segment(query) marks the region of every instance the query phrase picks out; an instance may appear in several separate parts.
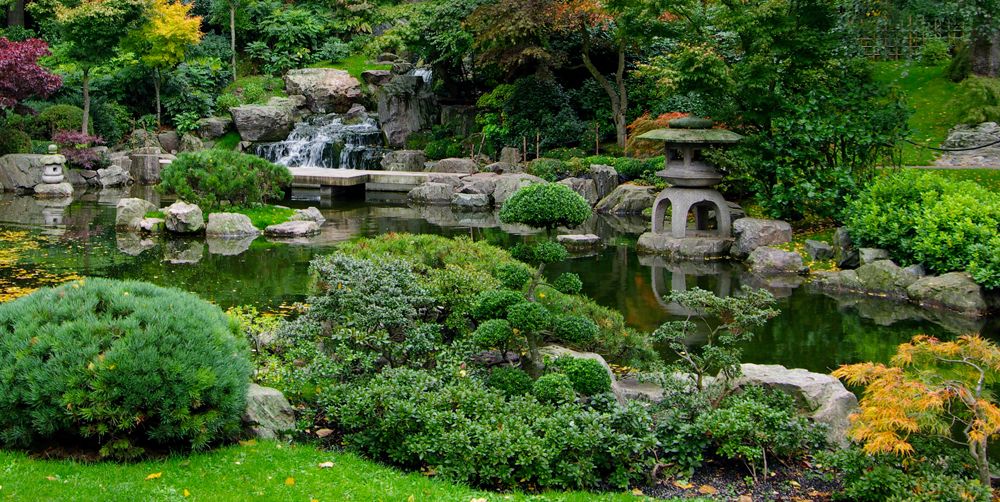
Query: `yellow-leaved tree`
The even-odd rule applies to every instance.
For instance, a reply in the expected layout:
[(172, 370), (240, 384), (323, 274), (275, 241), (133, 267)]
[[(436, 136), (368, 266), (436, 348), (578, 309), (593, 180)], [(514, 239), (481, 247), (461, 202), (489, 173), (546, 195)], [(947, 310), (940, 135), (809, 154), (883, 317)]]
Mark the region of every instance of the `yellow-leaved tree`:
[(909, 435), (920, 433), (940, 435), (967, 447), (977, 466), (979, 480), (985, 486), (990, 487), (990, 470), (988, 454), (988, 440), (1000, 432), (1000, 410), (993, 400), (988, 387), (1000, 377), (1000, 347), (976, 335), (959, 336), (955, 341), (942, 341), (930, 336), (921, 335), (899, 346), (889, 365), (867, 363), (844, 365), (833, 372), (834, 376), (845, 380), (848, 384), (865, 387), (859, 412), (852, 416), (851, 438), (864, 444), (864, 450), (870, 454), (881, 453), (908, 455), (914, 452)]
[(133, 37), (130, 44), (138, 54), (142, 62), (153, 70), (157, 118), (158, 124), (161, 120), (161, 109), (160, 90), (163, 71), (174, 67), (183, 61), (188, 48), (200, 42), (203, 34), (201, 30), (201, 17), (188, 15), (195, 3), (186, 4), (178, 0), (154, 0), (150, 20)]

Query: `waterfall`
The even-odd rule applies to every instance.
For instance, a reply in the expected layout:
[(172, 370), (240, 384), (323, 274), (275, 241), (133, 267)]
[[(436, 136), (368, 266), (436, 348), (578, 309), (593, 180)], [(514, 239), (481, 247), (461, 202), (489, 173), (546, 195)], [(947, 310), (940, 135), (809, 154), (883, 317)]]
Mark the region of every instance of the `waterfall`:
[(385, 153), (383, 134), (376, 120), (364, 112), (357, 113), (353, 110), (347, 114), (335, 114), (317, 115), (296, 124), (286, 140), (279, 142), (257, 144), (254, 153), (272, 162), (289, 167), (315, 167), (353, 169), (380, 169), (381, 160)]

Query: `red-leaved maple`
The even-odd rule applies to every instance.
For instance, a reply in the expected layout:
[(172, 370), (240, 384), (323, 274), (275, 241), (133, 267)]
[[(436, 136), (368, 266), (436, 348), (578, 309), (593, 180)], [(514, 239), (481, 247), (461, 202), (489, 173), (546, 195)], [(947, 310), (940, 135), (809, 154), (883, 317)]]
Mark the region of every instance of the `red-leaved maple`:
[(50, 72), (38, 65), (37, 60), (50, 53), (46, 42), (38, 39), (28, 39), (21, 42), (12, 41), (0, 36), (0, 108), (10, 108), (15, 106), (21, 101), (30, 97), (47, 97), (58, 89), (62, 83), (61, 77)]

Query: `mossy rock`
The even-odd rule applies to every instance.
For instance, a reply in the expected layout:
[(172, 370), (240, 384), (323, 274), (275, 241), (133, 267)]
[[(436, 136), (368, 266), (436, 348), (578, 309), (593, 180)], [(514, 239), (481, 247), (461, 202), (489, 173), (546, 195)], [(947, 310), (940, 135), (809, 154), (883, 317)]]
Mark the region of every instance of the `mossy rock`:
[(669, 128), (686, 129), (711, 129), (714, 123), (712, 120), (698, 117), (683, 117), (668, 121)]

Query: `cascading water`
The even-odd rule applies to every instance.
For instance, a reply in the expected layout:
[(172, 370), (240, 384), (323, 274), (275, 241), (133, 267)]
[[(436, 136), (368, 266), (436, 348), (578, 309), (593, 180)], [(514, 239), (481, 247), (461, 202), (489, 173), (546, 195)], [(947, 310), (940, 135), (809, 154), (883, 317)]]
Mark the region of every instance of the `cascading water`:
[(286, 140), (279, 142), (258, 144), (254, 153), (274, 163), (291, 167), (315, 167), (353, 169), (378, 169), (385, 152), (385, 140), (376, 120), (363, 112), (359, 113), (317, 115), (296, 124)]

